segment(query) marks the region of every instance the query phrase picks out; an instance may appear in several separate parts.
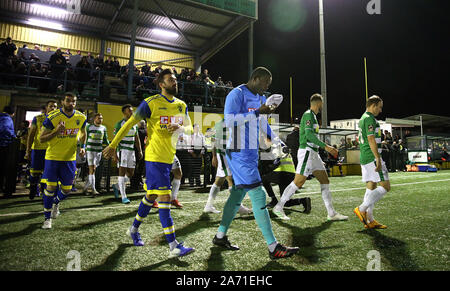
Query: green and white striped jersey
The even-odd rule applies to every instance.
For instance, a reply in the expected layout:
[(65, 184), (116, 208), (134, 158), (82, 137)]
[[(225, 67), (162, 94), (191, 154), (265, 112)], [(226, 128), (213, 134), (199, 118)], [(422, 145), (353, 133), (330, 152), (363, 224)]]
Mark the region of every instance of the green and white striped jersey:
[(319, 124), (316, 117), (315, 113), (311, 110), (307, 110), (303, 115), (300, 123), (299, 140), (299, 149), (311, 149), (317, 152), (320, 147), (325, 147), (325, 143), (321, 142), (319, 138)]
[(109, 145), (109, 139), (108, 141), (107, 131), (106, 127), (102, 125), (98, 126), (94, 124), (88, 124), (86, 127), (87, 137), (86, 150), (92, 152), (101, 152), (103, 148), (102, 147), (103, 144)]
[(375, 157), (371, 150), (369, 142), (367, 136), (374, 135), (377, 145), (379, 154), (382, 152), (381, 145), (381, 129), (379, 124), (372, 113), (368, 112), (365, 112), (359, 121), (359, 133), (360, 155), (360, 162), (362, 166), (366, 164), (371, 163), (375, 160)]
[(227, 129), (225, 125), (224, 119), (220, 120), (222, 121), (216, 123), (214, 128), (215, 132), (213, 136), (212, 136), (214, 140), (214, 146), (216, 153), (220, 154), (225, 155), (225, 152), (227, 140)]
[[(138, 128), (135, 124), (129, 131), (125, 137), (121, 140), (117, 148), (117, 150), (127, 150), (134, 151), (135, 136), (136, 136), (138, 132)], [(123, 119), (122, 120), (118, 122), (115, 126), (114, 131), (114, 136), (126, 122), (126, 121), (127, 120)]]

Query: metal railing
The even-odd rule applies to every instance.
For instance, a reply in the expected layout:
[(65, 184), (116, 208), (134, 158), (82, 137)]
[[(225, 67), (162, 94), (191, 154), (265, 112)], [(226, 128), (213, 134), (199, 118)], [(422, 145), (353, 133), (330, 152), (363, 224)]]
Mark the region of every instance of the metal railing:
[[(23, 65), (14, 66), (0, 65), (0, 88), (7, 89), (11, 89), (34, 90), (41, 93), (63, 93), (69, 91), (77, 92), (81, 99), (92, 99), (98, 101), (106, 101), (110, 102), (116, 99), (123, 101), (128, 100), (130, 101), (143, 99), (144, 94), (154, 95), (159, 93), (160, 91), (154, 82), (156, 77), (139, 74), (135, 74), (133, 80), (134, 85), (132, 89), (133, 95), (131, 99), (127, 96), (127, 82), (128, 76), (127, 69), (123, 66), (120, 71), (90, 69), (81, 67), (65, 66), (50, 64), (46, 62), (36, 62), (28, 60), (22, 60)], [(216, 108), (223, 108), (226, 95), (232, 90), (232, 87), (220, 86), (202, 81), (191, 81), (179, 79), (178, 84), (179, 92), (178, 96), (190, 105), (194, 105)]]

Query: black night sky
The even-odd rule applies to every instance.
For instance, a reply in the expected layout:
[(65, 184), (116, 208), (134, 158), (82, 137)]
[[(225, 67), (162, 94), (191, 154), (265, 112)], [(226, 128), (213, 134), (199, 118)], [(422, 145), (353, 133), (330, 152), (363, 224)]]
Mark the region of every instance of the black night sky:
[[(365, 109), (364, 57), (367, 57), (369, 96), (376, 94), (384, 99), (384, 110), (378, 119), (393, 118), (401, 118), (421, 113), (449, 116), (450, 105), (448, 88), (450, 57), (449, 33), (450, 21), (448, 0), (381, 0), (381, 15), (369, 15), (365, 9), (370, 0), (324, 0), (324, 11), (328, 104), (328, 120), (359, 118)], [(273, 75), (273, 83), (269, 90), (273, 93), (283, 93), (285, 100), (279, 110), (281, 122), (290, 122), (289, 103), (289, 77), (293, 76), (293, 109), (294, 117), (299, 116), (307, 109), (309, 97), (314, 93), (320, 93), (320, 62), (318, 0), (259, 0), (259, 19), (254, 26), (254, 67), (265, 66), (271, 70)], [(220, 74), (224, 80), (231, 80), (234, 86), (247, 82), (248, 72), (248, 31), (242, 34), (201, 67), (209, 69), (214, 81)]]

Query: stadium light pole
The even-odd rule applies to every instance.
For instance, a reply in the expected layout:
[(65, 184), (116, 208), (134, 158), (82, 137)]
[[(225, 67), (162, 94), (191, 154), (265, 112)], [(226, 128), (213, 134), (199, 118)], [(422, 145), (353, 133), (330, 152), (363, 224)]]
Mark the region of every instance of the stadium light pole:
[(325, 52), (324, 28), (323, 5), (323, 0), (319, 0), (319, 18), (320, 40), (320, 48), (321, 70), (321, 94), (323, 98), (323, 105), (321, 117), (322, 123), (322, 127), (328, 127), (327, 106), (327, 96), (326, 75)]
[(128, 82), (127, 99), (130, 100), (132, 96), (133, 84), (134, 69), (135, 47), (136, 39), (137, 21), (137, 17), (139, 2), (139, 0), (134, 0), (133, 14), (132, 27), (131, 35), (130, 48), (130, 55), (128, 69)]

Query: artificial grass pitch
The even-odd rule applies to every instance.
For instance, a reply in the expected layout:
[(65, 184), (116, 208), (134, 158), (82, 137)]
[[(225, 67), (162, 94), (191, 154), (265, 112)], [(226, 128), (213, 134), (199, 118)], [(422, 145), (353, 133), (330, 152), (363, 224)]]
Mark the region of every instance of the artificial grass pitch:
[[(278, 241), (287, 245), (300, 247), (300, 252), (292, 258), (270, 261), (267, 247), (252, 215), (242, 217), (238, 214), (228, 233), (230, 241), (240, 247), (239, 251), (225, 251), (213, 245), (212, 241), (220, 222), (221, 214), (202, 214), (203, 209), (209, 193), (196, 193), (190, 190), (181, 190), (178, 198), (185, 208), (172, 210), (177, 239), (196, 249), (194, 253), (183, 258), (168, 259), (168, 246), (163, 235), (157, 209), (153, 209), (139, 229), (146, 246), (134, 247), (126, 232), (133, 221), (144, 192), (128, 194), (131, 204), (125, 205), (115, 199), (112, 193), (93, 198), (79, 194), (73, 194), (60, 204), (61, 215), (53, 221), (53, 228), (49, 230), (41, 229), (44, 217), (41, 197), (30, 201), (27, 195), (15, 195), (11, 198), (0, 200), (0, 270), (66, 270), (73, 267), (74, 253), (79, 255), (79, 267), (83, 270), (125, 270), (226, 271), (333, 270), (365, 270), (376, 267), (382, 270), (450, 270), (449, 258), (450, 252), (449, 236), (450, 218), (450, 170), (436, 173), (390, 173), (391, 190), (376, 204), (374, 214), (378, 221), (389, 226), (384, 230), (365, 230), (352, 210), (362, 202), (365, 187), (360, 176), (330, 177), (334, 207), (339, 213), (350, 216), (346, 222), (327, 222), (325, 208), (321, 197), (319, 183), (315, 180), (307, 181), (304, 188), (293, 197), (312, 197), (312, 210), (310, 214), (302, 214), (302, 206), (293, 207), (284, 211), (291, 219), (284, 222), (271, 214), (273, 230)], [(218, 194), (215, 205), (217, 209), (222, 210), (229, 191), (223, 191)], [(247, 207), (252, 207), (248, 195), (243, 202)], [(273, 186), (277, 196), (279, 187)], [(378, 256), (378, 264), (371, 261)]]

